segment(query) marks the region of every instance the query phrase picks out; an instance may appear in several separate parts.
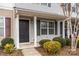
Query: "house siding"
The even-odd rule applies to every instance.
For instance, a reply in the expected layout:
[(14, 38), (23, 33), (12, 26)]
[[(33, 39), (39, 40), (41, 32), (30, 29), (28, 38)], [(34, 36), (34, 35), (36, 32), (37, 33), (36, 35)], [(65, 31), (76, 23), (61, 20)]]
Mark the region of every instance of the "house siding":
[[(53, 38), (61, 35), (61, 31), (60, 33), (61, 28), (60, 25), (61, 27), (60, 20), (64, 21), (62, 20), (64, 20), (63, 12), (62, 11), (62, 7), (61, 9), (60, 4), (52, 4), (52, 8), (47, 7), (43, 6), (30, 4), (24, 3), (25, 4), (20, 3), (18, 4), (17, 4), (13, 7), (16, 7), (17, 11), (15, 15), (16, 17), (13, 18), (14, 14), (13, 16), (13, 10), (4, 9), (0, 9), (0, 16), (4, 16), (5, 18), (5, 34), (6, 36), (5, 37), (12, 37), (14, 39), (15, 45), (18, 49), (19, 47), (19, 42), (20, 44), (19, 39), (19, 23), (20, 15), (22, 15), (23, 17), (23, 14), (26, 18), (30, 18), (30, 19), (29, 22), (29, 32), (30, 36), (29, 34), (29, 40), (30, 42), (34, 42), (34, 16), (37, 17), (37, 21), (39, 16), (39, 18), (46, 18), (49, 20), (46, 21), (50, 21), (51, 20), (48, 19), (53, 19), (51, 21), (56, 21), (55, 22), (56, 26), (55, 32), (56, 30), (55, 34), (48, 35), (50, 34), (44, 35), (40, 35), (40, 33), (38, 33), (37, 38), (37, 42), (38, 42), (43, 39), (51, 39), (52, 41)], [(3, 38), (5, 38), (3, 37), (0, 37), (0, 43), (2, 39)], [(64, 30), (62, 34), (64, 35)], [(39, 29), (41, 28), (36, 27)], [(19, 9), (20, 7), (21, 9), (22, 10)], [(54, 20), (55, 18), (56, 20), (57, 21)], [(56, 9), (54, 8), (57, 7)], [(33, 17), (31, 18), (29, 17)], [(41, 20), (43, 19), (39, 19)]]
[(5, 20), (5, 37), (11, 37), (11, 18), (6, 17)]
[[(48, 35), (43, 35), (39, 34), (39, 36), (37, 33), (37, 42), (38, 42), (43, 39), (51, 39), (51, 40), (55, 37), (57, 37), (61, 35), (59, 34), (58, 33), (58, 32), (54, 34)], [(30, 42), (34, 42), (34, 24), (33, 20), (30, 20), (30, 40), (29, 38)], [(58, 22), (56, 20), (57, 26), (58, 24)], [(57, 31), (59, 30), (57, 29), (56, 29)], [(53, 21), (55, 20), (50, 20)], [(58, 28), (58, 26), (56, 27)], [(37, 19), (37, 21), (38, 21), (38, 20)], [(48, 19), (48, 21), (49, 21), (49, 20)]]
[[(13, 33), (12, 28), (12, 20), (11, 22), (13, 15), (13, 14), (12, 10), (2, 9), (0, 9), (0, 16), (1, 16), (5, 17), (5, 37), (12, 37), (12, 31)], [(4, 36), (0, 36), (0, 43), (1, 45), (1, 41), (4, 37)]]

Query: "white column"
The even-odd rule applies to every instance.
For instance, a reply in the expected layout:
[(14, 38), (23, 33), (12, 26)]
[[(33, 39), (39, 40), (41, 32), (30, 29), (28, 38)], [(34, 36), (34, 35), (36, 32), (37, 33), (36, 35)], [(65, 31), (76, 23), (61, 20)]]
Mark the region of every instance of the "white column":
[(68, 39), (70, 35), (70, 32), (69, 29), (70, 31), (69, 26), (69, 21), (67, 21), (67, 31)]
[(37, 18), (38, 17), (34, 16), (34, 45), (36, 48), (37, 44), (37, 20), (36, 22)]
[(15, 16), (13, 20), (14, 22), (13, 24), (14, 28), (14, 32), (13, 30), (14, 35), (15, 45), (18, 50), (19, 46), (19, 15), (17, 13), (16, 18)]
[(63, 21), (63, 38), (65, 38), (65, 21)]
[(60, 21), (58, 21), (58, 25), (56, 26), (58, 26), (57, 33), (58, 31), (58, 36), (60, 36)]

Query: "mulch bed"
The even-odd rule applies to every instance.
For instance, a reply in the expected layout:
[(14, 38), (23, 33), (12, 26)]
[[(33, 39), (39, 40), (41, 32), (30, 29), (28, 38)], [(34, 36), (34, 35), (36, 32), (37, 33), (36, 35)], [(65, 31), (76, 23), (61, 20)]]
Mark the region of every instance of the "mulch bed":
[(0, 56), (23, 56), (22, 52), (21, 51), (23, 50), (19, 49), (15, 50), (10, 54), (5, 53), (1, 47), (0, 50)]
[(61, 48), (61, 50), (58, 54), (52, 55), (49, 54), (45, 52), (43, 48), (41, 47), (36, 47), (35, 49), (43, 56), (79, 56), (79, 49), (78, 47), (76, 52), (72, 52), (71, 54), (70, 49), (70, 48), (71, 47), (67, 46), (63, 48)]

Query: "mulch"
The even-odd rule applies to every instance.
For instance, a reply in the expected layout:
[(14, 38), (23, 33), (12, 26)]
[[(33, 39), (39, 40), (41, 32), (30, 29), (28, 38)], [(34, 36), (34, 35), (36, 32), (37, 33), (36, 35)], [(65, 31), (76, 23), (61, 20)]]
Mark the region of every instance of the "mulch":
[(45, 50), (41, 47), (36, 47), (35, 49), (43, 56), (79, 56), (79, 49), (78, 47), (76, 52), (70, 52), (70, 47), (68, 46), (66, 46), (60, 49), (62, 50), (58, 53), (54, 55), (51, 55), (45, 52)]
[(11, 54), (8, 54), (4, 52), (2, 48), (0, 48), (0, 56), (23, 56), (22, 51), (21, 49), (14, 50)]

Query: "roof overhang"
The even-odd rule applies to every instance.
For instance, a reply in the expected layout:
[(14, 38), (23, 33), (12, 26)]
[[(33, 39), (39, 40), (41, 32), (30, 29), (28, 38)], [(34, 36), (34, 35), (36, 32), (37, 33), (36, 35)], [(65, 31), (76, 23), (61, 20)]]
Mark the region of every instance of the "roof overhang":
[(56, 14), (54, 14), (46, 12), (38, 11), (26, 9), (16, 8), (17, 12), (19, 15), (30, 16), (32, 17), (35, 16), (42, 18), (53, 19), (60, 20), (64, 20), (66, 18), (64, 16)]
[[(16, 8), (17, 12), (17, 14), (25, 16), (29, 16), (33, 17), (36, 16), (42, 18), (52, 19), (61, 20), (65, 20), (67, 18), (63, 15), (53, 14), (51, 13), (39, 11), (32, 10), (20, 8)], [(72, 17), (72, 19), (75, 19), (75, 17)]]

